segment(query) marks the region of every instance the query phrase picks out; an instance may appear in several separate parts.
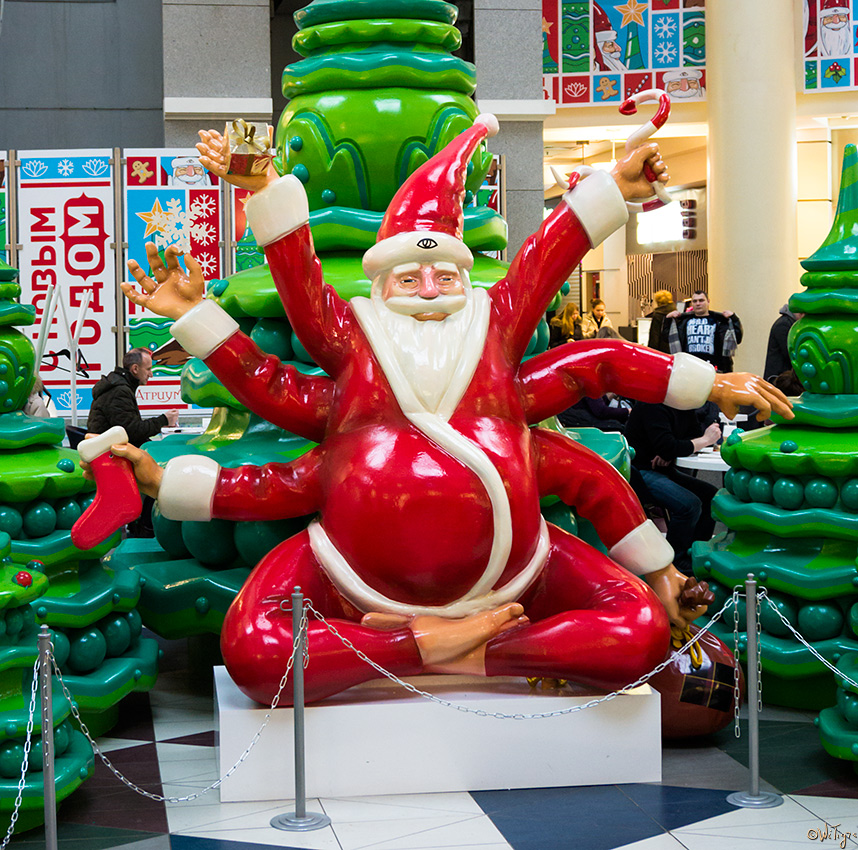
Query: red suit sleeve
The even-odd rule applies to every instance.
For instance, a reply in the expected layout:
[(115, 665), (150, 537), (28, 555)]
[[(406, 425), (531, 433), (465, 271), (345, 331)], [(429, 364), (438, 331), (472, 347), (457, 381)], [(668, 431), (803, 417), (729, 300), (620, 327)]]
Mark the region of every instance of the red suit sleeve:
[(346, 303), (330, 285), (324, 284), (320, 261), (315, 253), (309, 224), (304, 225), (265, 247), (265, 252), (277, 290), (294, 331), (315, 362), (328, 374), (335, 378), (339, 373), (344, 353), (347, 349), (351, 332), (352, 319)]
[(516, 364), (521, 361), (534, 330), (560, 287), (592, 246), (581, 223), (565, 202), (561, 202), (537, 231), (528, 238), (513, 260), (505, 277), (491, 288), (491, 297), (494, 310), (507, 342), (507, 353), (512, 363)]
[(271, 520), (305, 516), (319, 510), (322, 502), (318, 474), (321, 449), (317, 448), (288, 463), (271, 463), (261, 466), (245, 465), (234, 468), (222, 468), (219, 473), (212, 504), (212, 517), (241, 521)]
[(601, 540), (609, 549), (646, 520), (646, 515), (636, 495), (627, 481), (612, 465), (592, 451), (557, 432), (537, 428), (531, 431), (537, 455), (537, 471), (540, 496), (556, 495), (566, 504), (574, 507), (577, 513), (592, 523)]
[(641, 401), (656, 403), (664, 401), (673, 365), (673, 357), (649, 348), (620, 340), (598, 339), (565, 344), (532, 358), (521, 366), (518, 374), (528, 423), (535, 424), (564, 410), (584, 397), (598, 398), (607, 392), (613, 392)]
[(323, 376), (308, 376), (301, 373), (293, 366), (283, 364), (274, 355), (265, 355), (251, 339), (238, 331), (217, 348), (206, 360), (206, 364), (241, 403), (272, 424), (315, 442), (320, 442), (324, 433), (335, 385), (331, 379)]

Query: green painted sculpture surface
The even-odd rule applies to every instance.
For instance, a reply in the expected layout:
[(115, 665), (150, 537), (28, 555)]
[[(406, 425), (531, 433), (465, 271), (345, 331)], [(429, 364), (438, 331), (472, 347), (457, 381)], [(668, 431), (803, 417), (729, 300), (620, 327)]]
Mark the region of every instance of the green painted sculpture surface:
[[(794, 403), (795, 420), (787, 422), (775, 415), (771, 427), (730, 435), (720, 454), (732, 466), (713, 504), (713, 514), (730, 529), (708, 543), (694, 544), (695, 574), (710, 581), (719, 605), (750, 571), (766, 587), (779, 611), (810, 641), (816, 651), (833, 664), (858, 650), (858, 450), (854, 429), (858, 423), (858, 383), (856, 379), (858, 340), (858, 157), (854, 146), (846, 146), (837, 212), (830, 232), (820, 249), (802, 263), (806, 271), (800, 280), (806, 291), (791, 296), (790, 308), (806, 314), (791, 328), (789, 341), (792, 363), (805, 391)], [(761, 607), (761, 648), (764, 698), (767, 702), (801, 708), (822, 708), (835, 702), (835, 678), (792, 634), (766, 602)], [(822, 713), (823, 742), (828, 721), (824, 720), (835, 708)], [(858, 727), (853, 741), (858, 745)]]

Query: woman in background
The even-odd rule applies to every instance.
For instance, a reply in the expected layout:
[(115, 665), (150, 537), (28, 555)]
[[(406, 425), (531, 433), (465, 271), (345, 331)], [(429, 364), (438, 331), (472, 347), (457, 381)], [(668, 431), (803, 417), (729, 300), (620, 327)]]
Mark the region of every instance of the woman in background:
[(583, 338), (588, 339), (595, 338), (601, 329), (613, 327), (611, 321), (606, 314), (606, 307), (604, 301), (598, 298), (591, 299), (591, 310), (582, 318), (582, 326)]
[(653, 298), (656, 304), (656, 308), (650, 316), (651, 322), (647, 346), (666, 353), (670, 353), (668, 335), (664, 326), (664, 321), (667, 314), (673, 311), (675, 306), (675, 300), (672, 292), (665, 290), (660, 290), (654, 293)]
[(578, 305), (571, 301), (556, 315), (549, 321), (550, 335), (549, 347), (552, 348), (570, 341), (583, 339), (582, 320)]

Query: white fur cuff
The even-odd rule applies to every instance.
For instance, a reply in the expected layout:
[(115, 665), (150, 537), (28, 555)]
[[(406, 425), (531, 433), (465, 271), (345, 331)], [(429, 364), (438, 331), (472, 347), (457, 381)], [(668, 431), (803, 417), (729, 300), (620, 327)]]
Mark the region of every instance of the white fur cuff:
[(189, 353), (202, 359), (206, 358), (239, 329), (238, 323), (222, 308), (214, 301), (205, 299), (189, 311), (172, 325), (171, 332), (174, 338)]
[(591, 174), (580, 180), (574, 188), (563, 195), (563, 199), (582, 224), (588, 236), (591, 246), (597, 246), (616, 230), (628, 221), (629, 215), (624, 198), (612, 176), (605, 171), (595, 171)]
[(129, 439), (126, 430), (121, 426), (117, 425), (98, 435), (84, 440), (79, 443), (78, 448), (79, 455), (82, 460), (89, 462), (109, 450), (112, 445), (117, 444), (127, 443)]
[(307, 196), (303, 184), (292, 174), (282, 177), (251, 196), (245, 207), (248, 222), (258, 245), (263, 247), (274, 242), (309, 222), (309, 209)]
[(158, 503), (161, 511), (165, 518), (180, 521), (209, 521), (212, 517), (212, 503), (220, 467), (212, 458), (198, 455), (183, 455), (171, 459), (165, 467), (158, 495)]
[(672, 368), (665, 397), (664, 404), (672, 408), (684, 410), (697, 408), (703, 405), (708, 399), (713, 387), (716, 373), (714, 367), (705, 361), (690, 354), (681, 352), (674, 355)]
[(610, 549), (609, 557), (635, 575), (641, 576), (661, 569), (673, 562), (674, 552), (654, 523), (649, 519), (631, 531)]

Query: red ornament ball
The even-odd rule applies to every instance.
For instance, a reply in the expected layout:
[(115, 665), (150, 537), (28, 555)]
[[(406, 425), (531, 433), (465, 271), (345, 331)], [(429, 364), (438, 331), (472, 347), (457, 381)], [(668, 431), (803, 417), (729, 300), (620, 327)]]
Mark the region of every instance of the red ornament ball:
[(24, 571), (21, 571), (16, 574), (15, 578), (15, 582), (22, 587), (29, 587), (32, 585), (33, 581), (32, 575), (28, 572)]

